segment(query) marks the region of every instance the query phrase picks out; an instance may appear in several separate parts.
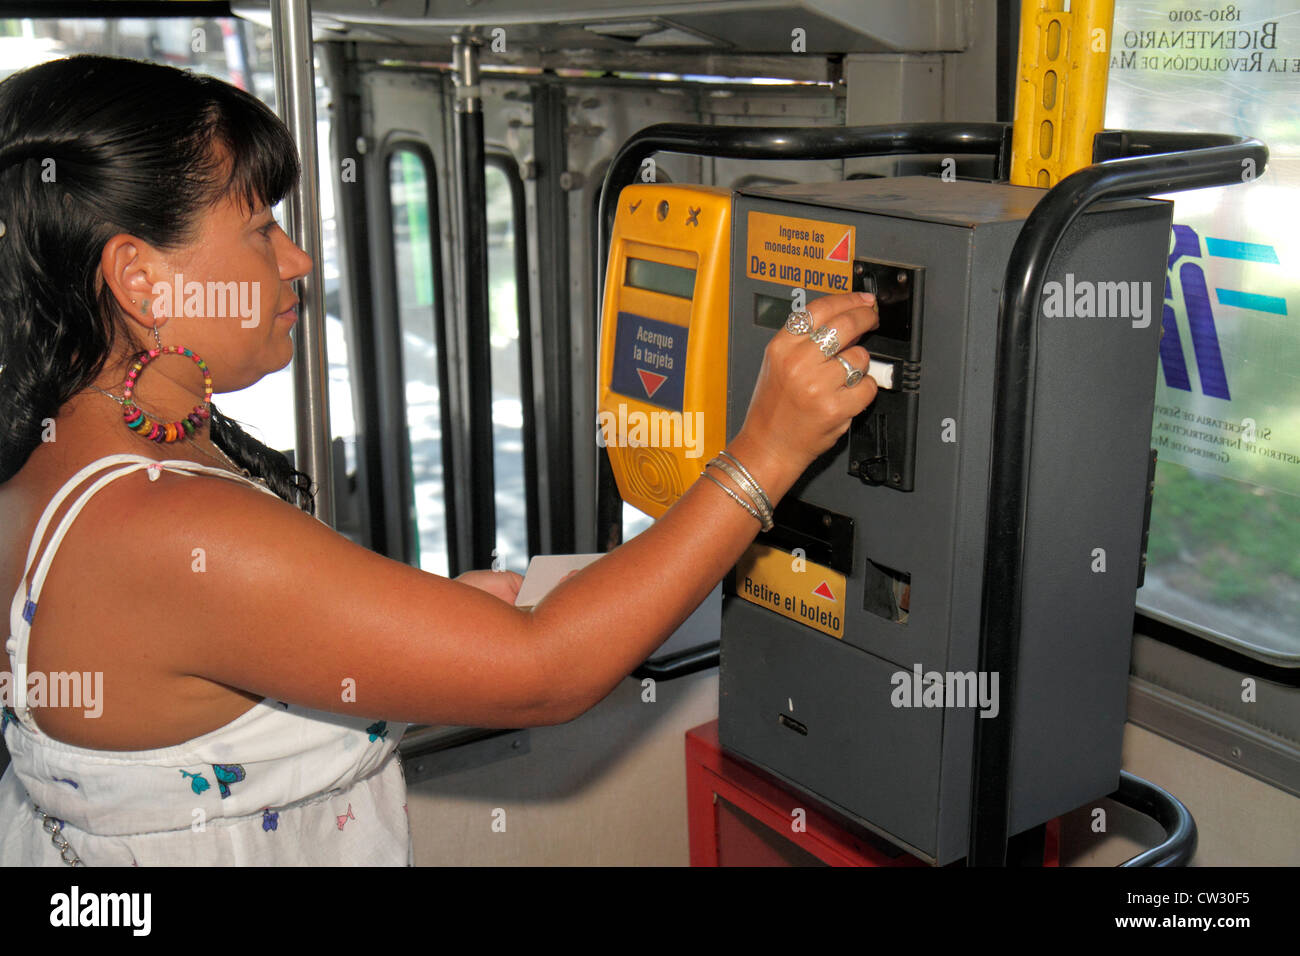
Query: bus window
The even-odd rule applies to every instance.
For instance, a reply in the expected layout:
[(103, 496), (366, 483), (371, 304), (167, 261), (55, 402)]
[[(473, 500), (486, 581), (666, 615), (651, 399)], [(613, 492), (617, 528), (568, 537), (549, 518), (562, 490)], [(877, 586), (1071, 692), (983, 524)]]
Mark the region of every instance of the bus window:
[[(1112, 67), (1105, 114), (1110, 128), (1248, 132), (1271, 146), (1267, 169), (1245, 189), (1235, 186), (1177, 194), (1164, 293), (1153, 294), (1153, 319), (1164, 324), (1151, 444), (1159, 453), (1152, 504), (1146, 582), (1138, 594), (1139, 607), (1151, 617), (1268, 664), (1300, 666), (1300, 554), (1293, 533), (1300, 516), (1300, 390), (1295, 370), (1300, 352), (1294, 321), (1300, 283), (1295, 266), (1300, 250), (1293, 224), (1300, 207), (1300, 153), (1295, 132), (1300, 122), (1295, 73), (1263, 73), (1245, 96), (1237, 84), (1239, 75), (1218, 59), (1203, 69), (1126, 70), (1118, 57)], [(1165, 11), (1134, 3), (1116, 9), (1115, 36), (1170, 22)], [(1260, 23), (1292, 13), (1295, 4), (1274, 0), (1251, 8)]]
[(415, 541), (421, 569), (445, 575), (449, 572), (443, 455), (441, 384), (438, 371), (436, 283), (430, 196), (431, 181), (421, 156), (409, 148), (395, 148), (388, 161), (396, 298), (402, 342), (402, 363), (411, 454), (410, 463), (414, 503)]
[(524, 397), (520, 342), (521, 277), (517, 267), (520, 211), (504, 160), (491, 157), (486, 168), (490, 332), (496, 528), (496, 555), (498, 566), (522, 570), (531, 556), (525, 460)]

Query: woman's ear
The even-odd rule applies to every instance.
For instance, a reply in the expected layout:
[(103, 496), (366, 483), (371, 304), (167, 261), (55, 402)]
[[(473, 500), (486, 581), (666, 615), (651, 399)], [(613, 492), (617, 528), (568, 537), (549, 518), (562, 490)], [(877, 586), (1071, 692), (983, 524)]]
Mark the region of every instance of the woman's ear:
[(159, 280), (169, 282), (169, 276), (162, 274), (168, 270), (155, 249), (137, 237), (122, 233), (114, 236), (106, 242), (101, 255), (101, 270), (105, 282), (125, 314), (146, 329), (152, 329), (159, 318), (159, 313), (155, 312), (154, 289)]

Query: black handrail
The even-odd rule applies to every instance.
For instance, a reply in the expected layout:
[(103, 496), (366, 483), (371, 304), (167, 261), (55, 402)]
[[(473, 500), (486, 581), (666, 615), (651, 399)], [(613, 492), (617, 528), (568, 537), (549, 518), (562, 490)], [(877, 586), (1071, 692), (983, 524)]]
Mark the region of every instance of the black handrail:
[[(623, 187), (634, 183), (643, 160), (660, 151), (713, 157), (764, 160), (818, 160), (892, 155), (951, 154), (984, 154), (998, 157), (998, 177), (1005, 178), (1009, 169), (1011, 124), (931, 122), (857, 127), (745, 127), (663, 123), (644, 128), (625, 141), (607, 168), (600, 195), (598, 260), (595, 271), (603, 294), (604, 271), (615, 215), (617, 198)], [(599, 311), (602, 299), (598, 296), (596, 305)]]
[[(1211, 134), (1120, 131), (1101, 135), (1101, 152), (1107, 155), (1128, 147), (1141, 155), (1095, 163), (1067, 176), (1044, 196), (1026, 219), (1009, 257), (1000, 298), (993, 420), (997, 425), (993, 435), (980, 630), (980, 672), (998, 674), (1004, 699), (1015, 701), (1021, 618), (1022, 569), (1036, 358), (1035, 312), (1050, 263), (1060, 241), (1077, 216), (1097, 201), (1139, 198), (1156, 194), (1237, 183), (1263, 173), (1269, 155), (1266, 147), (1255, 139)], [(1006, 707), (993, 719), (976, 721), (969, 856), (972, 865), (1004, 865), (1009, 823), (1012, 708)]]
[(658, 659), (648, 659), (632, 673), (632, 677), (639, 679), (651, 678), (657, 681), (671, 680), (718, 666), (720, 657), (720, 644), (716, 641), (694, 648), (664, 656)]
[(1162, 788), (1142, 778), (1121, 770), (1119, 788), (1110, 798), (1155, 819), (1166, 831), (1166, 839), (1161, 843), (1123, 862), (1120, 867), (1174, 867), (1187, 865), (1195, 853), (1198, 835), (1195, 821), (1185, 806), (1174, 796)]

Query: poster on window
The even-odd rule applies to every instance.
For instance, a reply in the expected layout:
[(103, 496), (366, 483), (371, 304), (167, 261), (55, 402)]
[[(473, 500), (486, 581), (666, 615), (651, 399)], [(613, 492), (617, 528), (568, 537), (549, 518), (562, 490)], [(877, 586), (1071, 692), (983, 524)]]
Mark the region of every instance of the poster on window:
[(1265, 171), (1243, 166), (1242, 185), (1174, 194), (1175, 210), (1163, 303), (1163, 326), (1153, 442), (1162, 460), (1300, 496), (1300, 93), (1300, 7), (1295, 0), (1244, 0), (1238, 3), (1117, 0), (1112, 38), (1106, 125), (1111, 128), (1224, 132), (1253, 136), (1267, 144), (1271, 156)]

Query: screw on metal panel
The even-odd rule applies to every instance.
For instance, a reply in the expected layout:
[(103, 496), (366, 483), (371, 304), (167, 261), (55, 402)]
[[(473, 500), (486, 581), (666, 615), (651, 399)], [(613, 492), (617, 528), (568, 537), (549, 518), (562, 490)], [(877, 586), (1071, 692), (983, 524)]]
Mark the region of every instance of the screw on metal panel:
[(1238, 747), (1235, 746), (1231, 748), (1231, 756), (1235, 759), (1241, 759), (1242, 755), (1242, 750)]
[(583, 185), (584, 179), (583, 175), (579, 172), (566, 170), (562, 172), (559, 178), (559, 184), (561, 188), (566, 191), (572, 191), (578, 189)]

